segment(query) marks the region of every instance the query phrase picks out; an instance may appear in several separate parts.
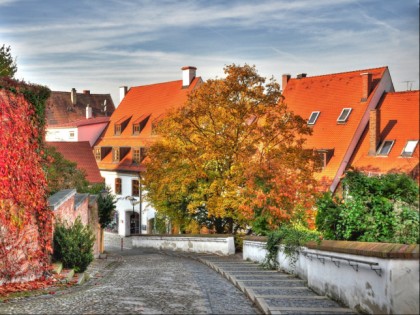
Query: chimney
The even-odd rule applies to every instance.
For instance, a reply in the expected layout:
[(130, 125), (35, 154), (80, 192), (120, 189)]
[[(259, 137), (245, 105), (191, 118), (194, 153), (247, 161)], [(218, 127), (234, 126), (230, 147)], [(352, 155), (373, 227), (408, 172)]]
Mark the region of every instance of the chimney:
[(185, 87), (189, 87), (189, 86), (192, 81), (196, 76), (196, 72), (197, 68), (195, 67), (189, 66), (181, 67), (182, 73), (183, 85), (182, 83), (183, 88)]
[(361, 102), (366, 102), (368, 98), (371, 91), (372, 85), (372, 73), (361, 73), (362, 79), (362, 95)]
[(291, 75), (289, 74), (283, 74), (282, 77), (282, 90), (283, 92), (286, 88), (287, 84), (291, 77)]
[(92, 118), (92, 107), (89, 106), (89, 103), (86, 108), (86, 119), (88, 119)]
[(71, 93), (71, 99), (72, 105), (76, 105), (77, 101), (77, 97), (76, 90), (75, 88), (72, 88)]
[(83, 90), (83, 94), (89, 95), (90, 94), (90, 90)]
[(122, 86), (119, 88), (120, 94), (120, 102), (121, 102), (127, 93), (127, 88), (128, 90), (127, 86)]
[(369, 156), (375, 156), (376, 154), (380, 139), (380, 114), (379, 109), (372, 109), (371, 111), (370, 109), (369, 124)]
[(307, 75), (306, 73), (302, 73), (297, 75), (297, 79), (305, 78)]

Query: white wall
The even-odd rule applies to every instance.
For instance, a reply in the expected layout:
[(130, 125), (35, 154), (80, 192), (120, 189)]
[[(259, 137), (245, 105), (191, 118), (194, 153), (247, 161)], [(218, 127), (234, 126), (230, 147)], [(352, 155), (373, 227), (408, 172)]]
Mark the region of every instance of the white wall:
[[(370, 314), (419, 314), (419, 261), (415, 259), (387, 259), (324, 251), (302, 248), (308, 255), (299, 254), (295, 270), (290, 265), (289, 260), (280, 249), (277, 258), (281, 269), (290, 272), (294, 271), (301, 278), (308, 281), (308, 286), (319, 294), (327, 295), (342, 302), (350, 308)], [(244, 240), (243, 259), (248, 259), (259, 262), (263, 262), (267, 251), (264, 247), (266, 242), (260, 242)], [(380, 276), (368, 265), (358, 263), (357, 272), (345, 259), (359, 260), (365, 262), (378, 263), (381, 270)], [(337, 262), (338, 266), (329, 258), (322, 259), (322, 255), (338, 256), (344, 260)], [(321, 254), (317, 259), (316, 254)]]
[(152, 236), (132, 236), (132, 247), (146, 247), (167, 250), (201, 253), (211, 253), (221, 255), (231, 255), (235, 254), (234, 237), (232, 236), (214, 237), (181, 235), (179, 236), (165, 236), (156, 235)]
[[(77, 142), (78, 140), (78, 132), (77, 128), (73, 127), (69, 128), (47, 128), (46, 130), (46, 134), (45, 138), (47, 142), (62, 142), (66, 141), (71, 142)], [(71, 131), (74, 135), (72, 138), (71, 135)]]
[[(116, 209), (119, 215), (118, 230), (118, 234), (122, 236), (126, 236), (130, 235), (130, 228), (129, 219), (133, 209), (132, 203), (124, 197), (132, 196), (132, 180), (138, 180), (138, 175), (135, 173), (121, 173), (113, 171), (101, 171), (101, 176), (105, 178), (105, 184), (110, 188), (112, 193), (115, 194), (115, 178), (121, 178), (121, 186), (122, 184), (121, 194), (116, 195), (117, 198)], [(142, 225), (147, 225), (149, 219), (155, 218), (155, 210), (149, 203), (145, 202), (143, 198), (142, 207)], [(134, 206), (134, 212), (139, 213), (140, 203)], [(147, 234), (147, 229), (143, 229), (141, 234)], [(139, 200), (139, 196), (133, 196), (138, 200)], [(145, 192), (143, 192), (143, 197), (145, 197)]]

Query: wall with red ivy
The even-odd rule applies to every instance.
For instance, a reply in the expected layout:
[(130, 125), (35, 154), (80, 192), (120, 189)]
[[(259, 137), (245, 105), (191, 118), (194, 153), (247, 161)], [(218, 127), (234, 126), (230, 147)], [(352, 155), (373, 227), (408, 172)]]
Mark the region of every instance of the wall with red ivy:
[(33, 105), (25, 100), (25, 99), (18, 89), (0, 89), (0, 284), (28, 281), (41, 278), (49, 266), (49, 256), (51, 252), (52, 230), (52, 216), (47, 204), (46, 181), (42, 166), (43, 153), (39, 139), (43, 128), (39, 126), (39, 121)]

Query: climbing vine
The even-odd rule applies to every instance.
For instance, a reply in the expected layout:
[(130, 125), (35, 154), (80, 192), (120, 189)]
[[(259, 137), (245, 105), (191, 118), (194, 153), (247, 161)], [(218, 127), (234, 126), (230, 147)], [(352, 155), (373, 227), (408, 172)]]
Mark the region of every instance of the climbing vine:
[[(39, 278), (48, 267), (49, 255), (52, 250), (51, 246), (52, 234), (51, 214), (47, 205), (46, 183), (42, 165), (43, 161), (42, 141), (43, 137), (43, 118), (38, 117), (48, 94), (43, 87), (39, 88), (2, 77), (0, 81), (0, 284), (16, 281), (20, 279), (32, 279)], [(32, 95), (34, 103), (28, 101), (28, 95)]]

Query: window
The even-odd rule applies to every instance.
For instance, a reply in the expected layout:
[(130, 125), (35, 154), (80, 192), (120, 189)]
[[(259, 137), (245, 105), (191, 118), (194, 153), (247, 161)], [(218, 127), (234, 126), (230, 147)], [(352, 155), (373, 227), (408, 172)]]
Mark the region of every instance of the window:
[(75, 132), (73, 131), (69, 131), (69, 138), (72, 139), (75, 137)]
[(418, 143), (418, 140), (408, 140), (401, 154), (401, 156), (407, 157), (411, 157), (413, 154), (415, 150)]
[(112, 153), (113, 161), (114, 162), (119, 162), (120, 160), (120, 149), (118, 148), (114, 148), (112, 149), (113, 151), (113, 155)]
[(314, 125), (320, 113), (320, 111), (313, 111), (311, 114), (309, 119), (307, 123), (309, 125)]
[(133, 154), (132, 158), (133, 162), (140, 163), (141, 159), (140, 158), (140, 149), (138, 148), (133, 148), (133, 150), (132, 154)]
[(98, 161), (102, 160), (101, 159), (101, 148), (95, 148), (94, 155), (95, 153), (95, 159)]
[(342, 123), (343, 123), (347, 121), (352, 110), (352, 108), (343, 108), (343, 109), (337, 120), (337, 122)]
[(140, 124), (134, 124), (133, 127), (133, 133), (134, 135), (138, 135), (140, 132)]
[(121, 178), (115, 178), (115, 194), (121, 194), (122, 189), (122, 185)]
[(140, 154), (141, 162), (147, 155), (147, 148), (143, 147), (141, 147), (140, 150)]
[(116, 124), (114, 127), (114, 134), (117, 135), (121, 135), (121, 131), (122, 127), (121, 129), (121, 124)]
[(385, 140), (380, 146), (377, 152), (377, 155), (387, 156), (391, 150), (394, 143), (394, 141), (392, 140)]
[(139, 196), (139, 181), (137, 180), (132, 180), (132, 196)]

